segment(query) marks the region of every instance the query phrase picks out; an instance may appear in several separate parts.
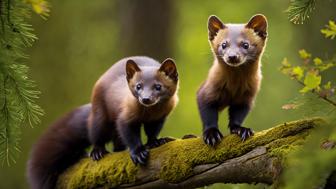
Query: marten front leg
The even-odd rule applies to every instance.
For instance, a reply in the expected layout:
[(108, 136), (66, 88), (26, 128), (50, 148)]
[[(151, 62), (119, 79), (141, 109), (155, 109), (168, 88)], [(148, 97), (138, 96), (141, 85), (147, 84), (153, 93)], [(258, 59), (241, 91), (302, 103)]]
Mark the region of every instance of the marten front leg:
[(138, 164), (142, 165), (146, 164), (147, 160), (148, 160), (149, 152), (143, 144), (142, 145), (140, 133), (141, 123), (137, 122), (131, 122), (123, 120), (118, 120), (117, 125), (118, 132), (123, 142), (129, 147), (130, 153), (131, 158), (134, 164)]
[(165, 118), (163, 118), (161, 119), (156, 121), (150, 122), (144, 124), (144, 129), (148, 139), (147, 142), (146, 146), (150, 148), (154, 148), (162, 145), (168, 142), (166, 138), (161, 138), (159, 139), (157, 138), (164, 124), (165, 120)]
[(204, 103), (204, 102), (200, 95), (198, 95), (197, 102), (198, 102), (198, 106), (202, 121), (203, 125), (203, 139), (205, 143), (211, 146), (214, 146), (220, 142), (223, 137), (221, 133), (218, 128), (218, 109), (214, 106), (208, 103)]
[(126, 150), (127, 147), (126, 146), (122, 140), (116, 128), (116, 125), (113, 130), (112, 138), (113, 146), (113, 152), (118, 152)]
[(252, 130), (253, 129), (243, 127), (241, 126), (250, 109), (250, 106), (246, 104), (241, 104), (243, 105), (231, 105), (229, 108), (229, 126), (231, 134), (236, 134), (240, 136), (243, 141), (244, 141), (248, 138), (254, 134)]

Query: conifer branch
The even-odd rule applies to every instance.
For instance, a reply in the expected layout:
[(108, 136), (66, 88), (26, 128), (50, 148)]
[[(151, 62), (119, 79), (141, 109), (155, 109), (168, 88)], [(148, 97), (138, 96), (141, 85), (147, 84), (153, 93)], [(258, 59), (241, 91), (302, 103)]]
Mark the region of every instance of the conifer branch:
[(0, 20), (1, 24), (0, 33), (0, 158), (1, 164), (5, 164), (9, 165), (16, 162), (15, 161), (20, 151), (19, 144), (22, 125), (28, 122), (31, 126), (40, 123), (40, 117), (44, 113), (42, 109), (35, 101), (39, 96), (40, 92), (36, 88), (35, 83), (28, 76), (28, 68), (24, 63), (28, 57), (25, 53), (25, 48), (31, 46), (36, 39), (36, 36), (31, 32), (33, 31), (32, 26), (25, 21), (29, 19), (32, 11), (32, 7), (30, 2), (21, 0), (0, 0)]
[(296, 24), (302, 23), (308, 18), (309, 18), (310, 13), (315, 9), (316, 1), (317, 0), (291, 0), (290, 4), (287, 10), (286, 11), (288, 15), (290, 21)]

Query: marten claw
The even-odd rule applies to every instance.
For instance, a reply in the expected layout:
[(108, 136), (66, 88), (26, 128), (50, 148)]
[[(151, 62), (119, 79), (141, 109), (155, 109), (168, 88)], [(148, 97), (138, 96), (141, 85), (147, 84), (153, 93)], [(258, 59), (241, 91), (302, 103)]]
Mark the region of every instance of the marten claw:
[(104, 157), (104, 155), (108, 153), (108, 151), (103, 147), (94, 147), (90, 154), (90, 157), (95, 161), (97, 161)]
[(156, 139), (150, 140), (147, 142), (146, 147), (150, 148), (149, 149), (158, 147), (166, 143), (171, 142), (165, 138), (159, 138), (161, 139)]
[(148, 159), (149, 153), (149, 151), (143, 146), (141, 146), (137, 148), (136, 149), (131, 151), (130, 154), (132, 160), (134, 164), (136, 164), (145, 165)]
[(203, 139), (206, 144), (211, 146), (215, 146), (216, 145), (220, 142), (223, 137), (223, 136), (219, 130), (218, 129), (218, 128), (213, 127), (211, 128), (210, 128), (204, 131), (203, 135)]
[(241, 126), (234, 126), (236, 127), (232, 127), (230, 130), (231, 134), (236, 134), (243, 140), (241, 141), (245, 141), (248, 138), (254, 135), (254, 133), (252, 129), (243, 127)]

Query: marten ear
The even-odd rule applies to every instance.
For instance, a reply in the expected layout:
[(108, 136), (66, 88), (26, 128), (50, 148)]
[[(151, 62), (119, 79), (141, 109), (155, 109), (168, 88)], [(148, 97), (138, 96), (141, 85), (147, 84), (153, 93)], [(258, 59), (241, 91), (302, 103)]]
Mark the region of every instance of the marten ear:
[(140, 72), (141, 70), (135, 62), (131, 59), (129, 59), (128, 61), (127, 59), (126, 66), (126, 73), (127, 79), (129, 82), (130, 78), (131, 80), (132, 78), (136, 72)]
[(173, 59), (169, 58), (165, 59), (167, 60), (164, 60), (159, 69), (159, 72), (162, 72), (174, 81), (177, 82), (178, 80), (178, 74), (176, 66)]
[(225, 27), (225, 26), (222, 22), (217, 16), (213, 15), (211, 15), (208, 20), (208, 28), (209, 40), (212, 41), (217, 34), (217, 33), (220, 29), (224, 29)]
[(261, 14), (256, 14), (258, 15), (253, 16), (250, 20), (246, 25), (246, 28), (250, 28), (254, 30), (258, 35), (264, 39), (267, 37), (267, 20), (265, 16)]

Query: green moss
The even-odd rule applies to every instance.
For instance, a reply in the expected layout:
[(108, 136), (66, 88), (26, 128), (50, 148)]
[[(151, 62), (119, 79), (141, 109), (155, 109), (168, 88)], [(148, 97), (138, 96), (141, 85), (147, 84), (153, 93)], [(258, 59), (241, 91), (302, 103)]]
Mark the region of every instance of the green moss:
[(72, 167), (67, 170), (59, 179), (58, 188), (67, 188), (71, 189), (80, 188), (96, 188), (101, 186), (108, 187), (114, 187), (119, 185), (125, 183), (131, 182), (135, 180), (135, 176), (139, 168), (134, 165), (129, 157), (128, 152), (124, 151), (126, 152), (121, 152), (110, 154), (98, 162), (93, 161), (88, 158), (83, 159), (78, 163)]
[[(159, 165), (160, 169), (159, 174), (153, 177), (160, 178), (169, 182), (178, 182), (191, 175), (193, 167), (196, 165), (209, 163), (222, 162), (228, 159), (240, 156), (250, 151), (259, 146), (265, 146), (272, 156), (277, 156), (281, 157), (296, 148), (295, 146), (301, 145), (308, 134), (310, 129), (322, 122), (322, 119), (306, 119), (279, 125), (268, 130), (262, 131), (257, 133), (252, 137), (243, 143), (237, 135), (227, 135), (220, 144), (215, 148), (205, 145), (201, 138), (193, 138), (184, 140), (178, 139), (158, 148), (150, 150), (150, 165)], [(59, 180), (60, 188), (80, 188), (84, 186), (91, 188), (100, 186), (109, 187), (117, 186), (121, 184), (129, 183), (135, 180), (139, 171), (146, 171), (146, 167), (139, 167), (134, 166), (129, 157), (128, 152), (112, 153), (105, 158), (98, 162), (94, 162), (87, 158), (83, 160), (68, 170)]]

